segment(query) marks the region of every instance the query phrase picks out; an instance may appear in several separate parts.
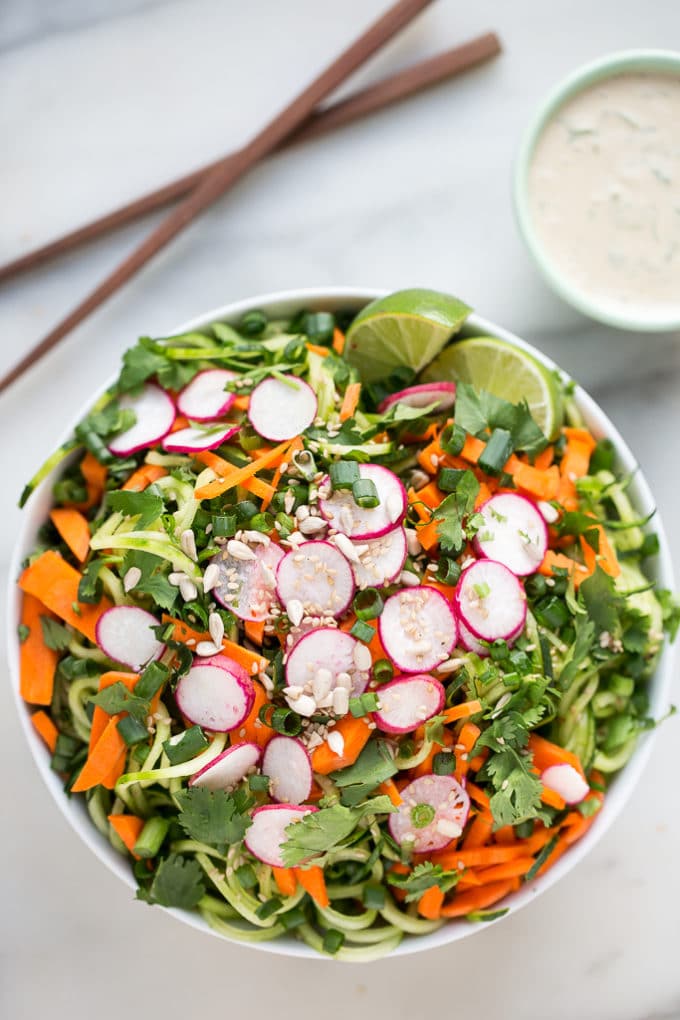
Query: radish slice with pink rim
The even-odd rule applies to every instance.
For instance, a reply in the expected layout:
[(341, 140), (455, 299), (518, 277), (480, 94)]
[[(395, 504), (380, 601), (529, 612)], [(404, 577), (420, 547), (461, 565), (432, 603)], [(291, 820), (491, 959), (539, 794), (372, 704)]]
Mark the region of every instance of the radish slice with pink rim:
[(182, 714), (193, 723), (215, 732), (228, 732), (238, 728), (248, 716), (254, 703), (255, 693), (251, 679), (240, 665), (226, 656), (218, 655), (193, 665), (185, 675), (180, 678), (175, 691), (175, 699)]
[(482, 516), (484, 521), (473, 540), (473, 545), (477, 554), (501, 563), (518, 576), (526, 576), (536, 572), (543, 560), (548, 548), (548, 529), (544, 518), (536, 504), (526, 497), (515, 493), (500, 493), (493, 496), (482, 505), (477, 512)]
[[(407, 507), (407, 494), (402, 482), (392, 471), (380, 465), (362, 463), (359, 467), (359, 478), (372, 481), (376, 488), (380, 502), (375, 508), (363, 508), (354, 501), (351, 491), (343, 490), (334, 490), (328, 498), (319, 501), (321, 513), (334, 529), (354, 539), (372, 539), (380, 537), (400, 525), (406, 513)], [(327, 477), (321, 485), (328, 485), (330, 481)]]
[(440, 776), (429, 774), (415, 780), (401, 790), (402, 803), (394, 813), (390, 814), (388, 824), (390, 833), (398, 844), (408, 846), (418, 853), (427, 853), (443, 848), (461, 835), (469, 814), (470, 802), (468, 794), (456, 779), (450, 776)]
[(313, 774), (310, 756), (302, 743), (295, 738), (282, 735), (271, 738), (267, 744), (263, 756), (261, 770), (262, 774), (270, 777), (269, 791), (271, 798), (279, 802), (299, 805), (308, 799), (312, 788)]
[(125, 664), (137, 672), (150, 662), (161, 657), (166, 646), (156, 638), (153, 629), (159, 626), (159, 621), (150, 613), (138, 607), (122, 605), (113, 607), (103, 612), (96, 625), (96, 638), (98, 646), (110, 658), (119, 663)]
[(243, 779), (257, 767), (261, 757), (261, 749), (258, 745), (248, 742), (242, 742), (229, 747), (190, 778), (189, 785), (204, 787), (210, 790), (231, 790)]
[(126, 394), (119, 398), (118, 402), (121, 409), (131, 409), (136, 415), (135, 425), (114, 437), (108, 444), (108, 449), (117, 456), (124, 457), (155, 444), (165, 437), (172, 427), (176, 416), (175, 406), (169, 395), (156, 384), (146, 383), (138, 395), (134, 396)]
[(561, 763), (550, 766), (542, 772), (540, 778), (542, 785), (561, 796), (566, 803), (572, 805), (583, 801), (590, 791), (590, 787), (581, 773), (573, 765), (566, 763)]
[(407, 545), (406, 534), (403, 527), (396, 527), (380, 538), (361, 541), (351, 540), (358, 559), (350, 563), (357, 586), (361, 589), (369, 587), (381, 587), (396, 581), (400, 574), (407, 556)]
[(378, 728), (384, 732), (397, 734), (410, 732), (442, 710), (445, 702), (445, 692), (441, 683), (427, 674), (416, 674), (396, 678), (378, 688), (379, 707), (373, 714), (373, 718)]
[(526, 617), (526, 595), (520, 581), (506, 566), (495, 561), (483, 559), (475, 562), (463, 571), (459, 580), (454, 597), (457, 615), (474, 637), (491, 642), (498, 639), (514, 640), (523, 628)]
[(276, 442), (280, 442), (297, 437), (312, 424), (317, 412), (317, 397), (311, 386), (296, 376), (287, 376), (285, 382), (280, 379), (272, 377), (266, 378), (254, 388), (250, 396), (248, 416), (255, 431), (264, 438)]
[[(284, 691), (290, 706), (300, 714), (313, 714), (317, 707), (331, 709), (336, 716), (346, 715), (349, 707), (349, 697), (361, 694), (367, 687), (371, 666), (371, 654), (367, 647), (350, 635), (333, 627), (322, 627), (309, 632), (299, 639), (288, 654), (285, 668), (287, 687)], [(287, 693), (292, 688), (297, 697)]]
[(317, 808), (309, 805), (301, 806), (290, 804), (272, 804), (256, 808), (252, 814), (252, 824), (245, 833), (244, 842), (250, 853), (264, 863), (272, 867), (286, 867), (281, 852), (281, 846), (288, 841), (286, 827), (302, 820), (305, 815), (317, 811)]
[(186, 453), (200, 452), (217, 448), (240, 431), (238, 425), (228, 425), (220, 428), (203, 428), (187, 427), (167, 435), (162, 442), (163, 449), (169, 452)]
[(457, 617), (458, 631), (458, 643), (467, 651), (477, 654), (481, 659), (490, 656), (490, 649), (476, 638), (466, 626), (461, 619)]
[(389, 410), (393, 405), (401, 403), (415, 409), (433, 406), (430, 413), (437, 413), (448, 409), (455, 404), (456, 387), (454, 382), (439, 382), (437, 383), (419, 384), (399, 391), (385, 398), (378, 406), (379, 413), (383, 414)]
[(179, 393), (177, 399), (177, 406), (180, 413), (190, 419), (196, 421), (211, 421), (224, 415), (234, 403), (235, 394), (226, 391), (225, 387), (227, 383), (237, 377), (237, 373), (224, 369), (208, 369), (198, 373)]
[(351, 567), (337, 547), (325, 541), (309, 541), (289, 552), (279, 561), (276, 573), (277, 592), (280, 600), (287, 609), (294, 602), (299, 603), (305, 615), (340, 617), (347, 609), (353, 598), (355, 587)]
[(241, 619), (247, 621), (260, 622), (266, 618), (275, 599), (276, 569), (284, 554), (283, 550), (271, 541), (268, 545), (258, 545), (252, 548), (253, 558), (244, 560), (229, 553), (229, 544), (210, 561), (219, 568), (219, 579), (212, 592), (217, 601)]
[(444, 596), (436, 589), (425, 586), (419, 586), (401, 590), (387, 599), (378, 621), (380, 639), (386, 652), (397, 667), (405, 673), (418, 673), (430, 671), (446, 659), (457, 641), (457, 627), (454, 612)]

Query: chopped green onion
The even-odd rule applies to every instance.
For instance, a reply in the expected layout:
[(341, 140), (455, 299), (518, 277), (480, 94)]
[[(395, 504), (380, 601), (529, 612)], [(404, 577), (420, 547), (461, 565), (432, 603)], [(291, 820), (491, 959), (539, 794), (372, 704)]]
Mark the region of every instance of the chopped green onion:
[(465, 469), (442, 468), (439, 472), (437, 479), (437, 485), (443, 492), (450, 493), (455, 492), (462, 477), (468, 473)]
[(315, 460), (311, 452), (306, 450), (297, 451), (293, 454), (292, 459), (293, 463), (307, 481), (311, 481), (317, 473), (317, 468)]
[(451, 775), (456, 770), (456, 760), (455, 755), (451, 752), (439, 752), (433, 756), (432, 764), (433, 774), (441, 776)]
[(485, 598), (490, 594), (491, 590), (489, 584), (486, 582), (482, 582), (473, 584), (473, 588), (477, 597), (481, 600)]
[(343, 932), (335, 929), (328, 929), (324, 934), (322, 946), (323, 951), (330, 955), (335, 955), (342, 946), (345, 940), (345, 936)]
[(280, 915), (278, 922), (283, 926), (285, 930), (290, 930), (305, 922), (305, 915), (302, 909), (298, 905), (290, 910), (286, 911)]
[(303, 319), (303, 329), (308, 338), (316, 343), (332, 340), (335, 327), (335, 318), (333, 314), (326, 312), (313, 312), (305, 315)]
[(276, 529), (281, 539), (285, 539), (292, 533), (295, 528), (295, 522), (293, 518), (284, 512), (280, 512), (276, 514), (275, 523), (280, 526), (276, 527)]
[(289, 736), (296, 736), (301, 732), (302, 726), (299, 716), (292, 709), (281, 707), (272, 707), (271, 704), (265, 704), (260, 709), (258, 715), (261, 722), (281, 734)]
[(216, 537), (222, 537), (229, 538), (233, 537), (238, 529), (238, 519), (236, 514), (226, 514), (213, 517), (213, 535)]
[(250, 790), (254, 792), (267, 792), (269, 788), (269, 776), (258, 774), (248, 775), (248, 785)]
[(258, 506), (251, 500), (242, 500), (237, 505), (237, 509), (238, 515), (241, 521), (249, 522), (254, 516), (260, 512)]
[(120, 719), (116, 725), (117, 729), (127, 746), (130, 747), (144, 740), (148, 740), (149, 734), (147, 729), (144, 725), (131, 715), (127, 715)]
[(144, 826), (133, 848), (133, 854), (143, 859), (153, 858), (158, 854), (167, 834), (170, 824), (170, 820), (161, 816), (156, 815), (146, 821)]
[(495, 661), (503, 661), (508, 656), (508, 646), (505, 640), (500, 638), (493, 641), (493, 642), (490, 646), (491, 658)]
[(356, 718), (360, 718), (377, 709), (378, 705), (378, 699), (375, 693), (371, 692), (366, 692), (358, 696), (349, 698), (349, 712)]
[(354, 483), (360, 480), (359, 464), (355, 461), (339, 461), (330, 464), (329, 472), (332, 488), (335, 490), (347, 489), (346, 490), (352, 489)]
[(460, 578), (461, 568), (455, 559), (443, 556), (439, 558), (436, 576), (437, 580), (447, 585), (455, 586)]
[(252, 310), (245, 314), (240, 321), (239, 326), (239, 331), (248, 337), (255, 337), (261, 335), (265, 329), (268, 323), (267, 316), (261, 310)]
[(453, 425), (447, 425), (442, 431), (439, 442), (445, 453), (454, 456), (458, 456), (464, 447), (467, 436), (466, 430), (454, 423)]
[(511, 434), (508, 430), (500, 428), (494, 428), (478, 460), (478, 467), (490, 475), (499, 475), (513, 450), (513, 439)]
[(177, 765), (190, 760), (195, 757), (207, 748), (209, 743), (200, 726), (194, 725), (184, 732), (179, 739), (175, 741), (171, 738), (164, 742), (163, 749), (171, 765)]
[(238, 436), (238, 441), (240, 446), (246, 453), (262, 447), (262, 437), (250, 426), (246, 424), (241, 426)]
[(143, 699), (150, 701), (159, 691), (170, 675), (170, 671), (168, 667), (159, 662), (154, 661), (146, 667), (134, 687), (134, 695)]
[(244, 864), (235, 869), (234, 875), (242, 888), (247, 889), (255, 888), (258, 884), (259, 880), (255, 871), (249, 864)]
[(349, 633), (358, 640), (367, 644), (371, 642), (375, 635), (374, 629), (367, 623), (358, 619), (352, 627)]
[(255, 912), (257, 917), (263, 921), (278, 911), (282, 905), (282, 901), (277, 897), (273, 897), (260, 905)]
[(356, 594), (353, 601), (353, 609), (358, 619), (362, 621), (367, 621), (376, 618), (381, 614), (383, 607), (383, 601), (379, 592), (374, 588), (366, 588)]
[(354, 500), (357, 505), (363, 508), (376, 508), (380, 503), (377, 488), (374, 482), (370, 479), (359, 478), (352, 485), (352, 495)]
[(385, 683), (392, 679), (394, 672), (394, 668), (391, 662), (386, 659), (378, 659), (373, 666), (373, 677), (376, 682), (381, 683)]
[(254, 530), (263, 533), (268, 534), (274, 528), (274, 517), (270, 514), (266, 512), (261, 512), (254, 515), (250, 520), (248, 525), (250, 530)]
[(569, 621), (570, 617), (569, 611), (564, 601), (560, 598), (554, 596), (550, 596), (535, 605), (534, 612), (537, 621), (542, 625), (554, 631), (559, 631), (563, 625)]
[(547, 588), (545, 576), (537, 573), (527, 578), (525, 585), (526, 592), (530, 599), (537, 599), (545, 595)]
[(364, 906), (368, 909), (374, 909), (379, 910), (385, 905), (386, 897), (384, 887), (375, 883), (369, 883), (364, 886), (362, 894), (362, 899)]

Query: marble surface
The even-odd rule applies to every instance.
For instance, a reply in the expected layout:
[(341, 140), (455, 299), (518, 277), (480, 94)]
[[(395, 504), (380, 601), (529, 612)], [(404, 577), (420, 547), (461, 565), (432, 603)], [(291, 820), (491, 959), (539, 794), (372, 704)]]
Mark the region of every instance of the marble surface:
[[(369, 80), (491, 27), (501, 34), (506, 53), (489, 66), (332, 137), (268, 161), (181, 237), (131, 284), (0, 399), (3, 475), (0, 556), (6, 566), (19, 516), (14, 503), (23, 482), (48, 452), (62, 424), (116, 365), (123, 349), (141, 332), (162, 332), (198, 312), (236, 298), (290, 286), (360, 284), (390, 288), (420, 284), (456, 291), (480, 311), (537, 344), (579, 378), (616, 422), (640, 459), (668, 524), (673, 557), (680, 566), (680, 541), (675, 524), (679, 485), (672, 454), (680, 424), (680, 336), (635, 336), (599, 327), (562, 304), (541, 282), (519, 240), (510, 204), (510, 174), (519, 136), (541, 95), (572, 67), (609, 51), (636, 45), (663, 46), (679, 37), (680, 7), (671, 0), (552, 1), (480, 0), (470, 6), (440, 0), (355, 80)], [(181, 1017), (228, 1012), (230, 1016), (408, 1018), (430, 1011), (531, 1020), (659, 1020), (680, 1017), (680, 870), (680, 823), (677, 808), (677, 720), (664, 726), (633, 801), (587, 860), (535, 904), (501, 924), (449, 949), (358, 968), (268, 957), (203, 936), (136, 902), (74, 836), (45, 791), (23, 743), (6, 682), (0, 689), (0, 767), (4, 776), (0, 852), (0, 1015), (8, 1020), (38, 1017), (116, 1019), (123, 1015)], [(169, 179), (240, 143), (382, 9), (381, 0), (254, 0), (2, 0), (0, 7), (0, 262), (9, 259), (164, 179)], [(0, 372), (35, 341), (144, 235), (147, 221), (0, 289)]]

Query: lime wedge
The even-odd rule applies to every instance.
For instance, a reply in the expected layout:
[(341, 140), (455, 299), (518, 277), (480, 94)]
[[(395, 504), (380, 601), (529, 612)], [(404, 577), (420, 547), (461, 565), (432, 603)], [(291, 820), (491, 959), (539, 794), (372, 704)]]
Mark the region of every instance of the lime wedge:
[(556, 438), (563, 420), (563, 403), (560, 385), (554, 373), (524, 351), (506, 342), (493, 337), (481, 336), (458, 341), (442, 352), (428, 367), (421, 377), (424, 382), (435, 381), (461, 380), (515, 404), (526, 399), (534, 419), (546, 436), (551, 439)]
[(453, 296), (426, 289), (410, 289), (396, 292), (369, 304), (356, 316), (347, 333), (344, 356), (358, 371), (363, 381), (368, 382), (383, 379), (400, 366), (407, 366), (417, 373), (436, 357), (453, 334), (461, 327), (472, 309)]

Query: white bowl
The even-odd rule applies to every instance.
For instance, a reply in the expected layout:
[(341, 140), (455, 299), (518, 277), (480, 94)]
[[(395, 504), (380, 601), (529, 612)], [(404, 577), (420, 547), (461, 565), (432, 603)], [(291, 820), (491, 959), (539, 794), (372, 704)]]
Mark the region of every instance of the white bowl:
[[(36, 764), (54, 800), (74, 830), (108, 868), (121, 878), (131, 891), (137, 887), (128, 863), (93, 826), (81, 797), (66, 798), (59, 776), (50, 770), (50, 756), (30, 723), (30, 713), (19, 695), (19, 644), (17, 638), (21, 598), (15, 583), (23, 558), (33, 549), (37, 531), (46, 518), (51, 505), (51, 486), (61, 468), (57, 468), (34, 493), (26, 506), (10, 572), (8, 607), (8, 642), (11, 679), (20, 720)], [(543, 876), (532, 881), (503, 901), (512, 914), (562, 878), (581, 860), (605, 833), (631, 795), (652, 749), (653, 731), (642, 735), (635, 753), (620, 774), (613, 780), (604, 804), (589, 831)], [(172, 331), (177, 333), (199, 328), (215, 320), (236, 321), (248, 310), (257, 307), (273, 317), (286, 317), (301, 309), (356, 310), (383, 293), (372, 289), (333, 288), (296, 290), (263, 295), (209, 311)], [(625, 472), (636, 472), (629, 491), (642, 516), (654, 508), (651, 492), (627, 445), (606, 415), (579, 386), (574, 396), (587, 424), (597, 437), (609, 436), (616, 448), (619, 467)], [(404, 955), (441, 946), (469, 936), (485, 925), (454, 920), (432, 934), (406, 937), (391, 955)], [(672, 676), (672, 651), (666, 646), (650, 685), (650, 709), (653, 716), (661, 715), (667, 707)], [(492, 334), (527, 351), (550, 368), (556, 367), (550, 359), (510, 332), (474, 314), (468, 320), (462, 335)], [(249, 944), (255, 949), (284, 955), (322, 959), (314, 950), (291, 936), (267, 942)], [(670, 555), (661, 519), (655, 516), (655, 529), (661, 542), (655, 578), (661, 586), (674, 589)], [(167, 912), (194, 928), (217, 935), (198, 914), (170, 908)], [(99, 394), (95, 394), (73, 419), (59, 442), (65, 440)]]

